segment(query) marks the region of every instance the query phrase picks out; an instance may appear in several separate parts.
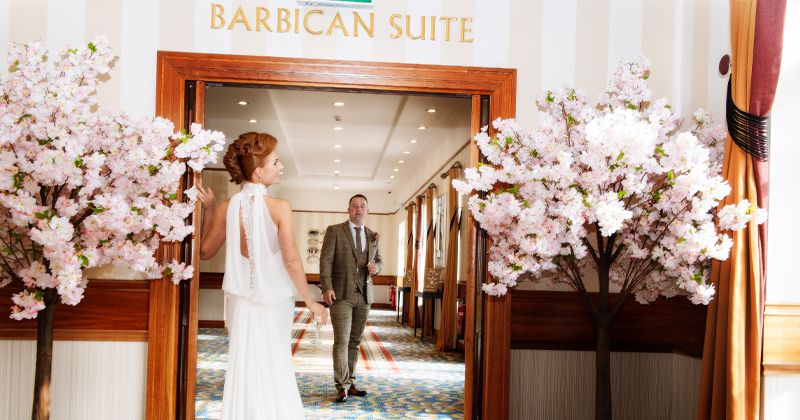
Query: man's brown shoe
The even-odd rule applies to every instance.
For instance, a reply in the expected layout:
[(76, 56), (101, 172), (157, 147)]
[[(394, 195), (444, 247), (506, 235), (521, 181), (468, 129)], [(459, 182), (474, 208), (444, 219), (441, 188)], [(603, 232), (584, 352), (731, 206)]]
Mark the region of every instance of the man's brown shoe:
[(348, 394), (354, 396), (359, 397), (363, 397), (367, 395), (367, 391), (357, 389), (355, 385), (351, 385), (348, 390)]
[(345, 390), (345, 389), (342, 388), (337, 391), (337, 396), (335, 402), (340, 403), (344, 402), (347, 400), (348, 394)]

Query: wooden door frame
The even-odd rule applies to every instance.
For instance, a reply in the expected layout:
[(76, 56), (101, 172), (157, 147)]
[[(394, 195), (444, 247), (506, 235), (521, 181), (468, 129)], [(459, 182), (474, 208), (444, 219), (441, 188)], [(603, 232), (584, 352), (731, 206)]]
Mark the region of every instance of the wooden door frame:
[[(259, 84), (278, 86), (385, 92), (410, 92), (479, 95), (489, 97), (490, 119), (515, 117), (516, 69), (363, 62), (294, 58), (283, 58), (159, 51), (157, 57), (156, 100), (156, 114), (170, 120), (178, 127), (182, 126), (187, 116), (185, 88), (188, 81), (223, 83)], [(510, 348), (510, 296), (491, 298), (477, 293), (476, 274), (473, 268), (467, 280), (467, 304), (483, 298), (481, 377), (475, 379), (470, 368), (473, 364), (475, 339), (465, 339), (465, 419), (473, 418), (473, 407), (479, 407), (481, 419), (508, 419)], [(151, 283), (146, 400), (146, 417), (151, 420), (176, 418), (178, 379), (176, 372), (178, 360), (179, 289), (163, 278)], [(159, 259), (178, 258), (180, 253), (179, 244), (162, 246), (158, 254)], [(476, 166), (480, 156), (473, 141), (470, 147), (470, 166)], [(476, 379), (481, 383), (480, 401), (476, 402), (470, 390)], [(467, 311), (467, 331), (475, 331), (475, 322), (473, 311)], [(199, 269), (189, 285), (195, 292), (199, 287)], [(197, 304), (191, 306), (195, 324), (197, 320)], [(196, 335), (190, 339), (189, 348), (196, 346)], [(475, 238), (473, 227), (470, 239)], [(470, 249), (475, 249), (473, 240)]]

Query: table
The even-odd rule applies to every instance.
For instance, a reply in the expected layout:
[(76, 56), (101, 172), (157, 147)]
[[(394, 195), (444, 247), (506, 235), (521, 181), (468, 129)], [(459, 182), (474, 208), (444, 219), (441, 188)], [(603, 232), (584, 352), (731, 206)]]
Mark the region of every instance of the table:
[[(414, 336), (416, 336), (417, 324), (421, 324), (420, 339), (423, 340), (424, 338), (424, 331), (426, 312), (425, 310), (427, 301), (433, 301), (434, 305), (436, 300), (442, 298), (442, 292), (438, 291), (415, 291), (414, 295), (416, 299), (417, 298), (422, 298), (423, 300), (420, 312), (421, 312), (421, 317), (416, 319), (414, 324)], [(416, 322), (419, 318), (422, 322)]]

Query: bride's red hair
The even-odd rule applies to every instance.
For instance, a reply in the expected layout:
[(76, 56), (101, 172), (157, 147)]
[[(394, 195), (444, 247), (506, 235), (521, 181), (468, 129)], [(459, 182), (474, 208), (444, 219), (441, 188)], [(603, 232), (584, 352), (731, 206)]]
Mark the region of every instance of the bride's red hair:
[(275, 150), (277, 143), (277, 139), (273, 136), (267, 133), (248, 132), (240, 135), (228, 148), (224, 158), (223, 162), (231, 177), (231, 181), (237, 184), (251, 180), (252, 175), (256, 168), (262, 166), (267, 156)]

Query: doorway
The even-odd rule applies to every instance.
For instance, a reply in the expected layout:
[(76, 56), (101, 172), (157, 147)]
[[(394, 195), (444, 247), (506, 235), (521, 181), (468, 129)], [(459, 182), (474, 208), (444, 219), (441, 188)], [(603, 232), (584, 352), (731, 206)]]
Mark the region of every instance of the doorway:
[[(458, 250), (467, 246), (457, 238), (467, 239), (466, 224), (459, 223), (458, 196), (450, 191), (451, 167), (469, 161), (471, 97), (466, 95), (361, 92), (252, 85), (206, 84), (204, 128), (228, 134), (228, 145), (242, 132), (268, 132), (278, 139), (277, 152), (283, 165), (280, 182), (269, 187), (269, 196), (290, 201), (293, 211), (293, 227), (301, 263), (316, 300), (321, 302), (319, 254), (326, 228), (347, 221), (346, 204), (353, 194), (364, 194), (370, 202), (366, 225), (380, 236), (379, 247), (383, 268), (372, 280), (373, 300), (358, 358), (357, 385), (370, 391), (366, 398), (351, 399), (345, 404), (335, 404), (331, 358), (333, 330), (330, 324), (316, 330), (301, 300), (295, 310), (291, 346), (295, 370), (307, 418), (355, 418), (368, 414), (388, 418), (413, 417), (463, 418), (464, 372), (463, 344), (456, 352), (456, 290), (465, 292), (466, 259), (457, 260)], [(224, 328), (224, 295), (219, 282), (225, 271), (225, 252), (219, 252), (213, 259), (200, 262), (199, 330), (197, 348), (195, 418), (219, 419), (227, 355), (227, 332)], [(206, 167), (202, 175), (203, 185), (213, 189), (220, 203), (239, 191), (220, 160)], [(423, 239), (406, 241), (406, 207), (432, 186), (437, 186), (422, 205), (433, 210), (421, 220)], [(420, 269), (413, 287), (401, 288), (409, 259)], [(426, 281), (425, 272), (453, 271), (449, 276), (438, 275), (432, 288)], [(409, 301), (414, 294), (427, 297), (416, 305)], [(421, 316), (409, 319), (410, 310)], [(446, 254), (451, 245), (456, 252)]]
[[(205, 108), (205, 86), (209, 83), (223, 83), (280, 86), (284, 87), (382, 92), (406, 92), (469, 95), (471, 102), (471, 133), (495, 118), (513, 117), (515, 109), (516, 71), (511, 69), (348, 62), (320, 60), (164, 52), (158, 52), (156, 113), (177, 123), (204, 122)], [(466, 218), (469, 229), (467, 253), (469, 262), (466, 280), (465, 373), (464, 418), (508, 418), (510, 339), (510, 297), (489, 298), (481, 294), (480, 286), (486, 279), (486, 238), (470, 219)], [(148, 353), (147, 415), (149, 419), (191, 418), (194, 410), (194, 388), (198, 327), (199, 278), (196, 274), (180, 291), (165, 280), (153, 282), (151, 288)], [(157, 256), (162, 259), (182, 257), (198, 264), (197, 250), (187, 244), (163, 246)], [(471, 142), (467, 167), (477, 166), (481, 155)]]

